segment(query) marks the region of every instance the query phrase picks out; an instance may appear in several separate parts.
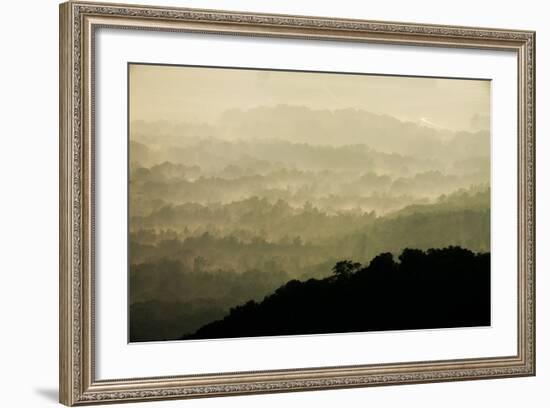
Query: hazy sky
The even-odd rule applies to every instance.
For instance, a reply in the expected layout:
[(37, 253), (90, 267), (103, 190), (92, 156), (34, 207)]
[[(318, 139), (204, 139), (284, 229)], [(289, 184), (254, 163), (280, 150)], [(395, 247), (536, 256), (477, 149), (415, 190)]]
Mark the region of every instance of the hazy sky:
[(486, 126), (490, 112), (490, 81), (336, 74), (191, 67), (131, 64), (130, 69), (130, 94), (131, 120), (157, 121), (162, 120), (213, 122), (226, 110), (236, 108), (243, 109), (284, 104), (306, 106), (312, 109), (331, 109), (354, 108), (380, 114), (387, 114), (402, 120), (419, 122), (453, 130), (474, 130)]

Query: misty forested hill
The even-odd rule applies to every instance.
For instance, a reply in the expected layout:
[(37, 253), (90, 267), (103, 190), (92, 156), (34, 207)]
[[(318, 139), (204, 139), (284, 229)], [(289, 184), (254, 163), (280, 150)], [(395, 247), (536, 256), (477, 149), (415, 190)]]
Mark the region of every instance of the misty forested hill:
[[(220, 141), (216, 139), (191, 139), (188, 146), (175, 146), (157, 150), (132, 141), (131, 150), (131, 179), (136, 193), (147, 192), (157, 199), (175, 203), (188, 202), (208, 203), (217, 202), (225, 203), (256, 195), (273, 200), (282, 199), (293, 205), (302, 204), (306, 201), (329, 208), (351, 208), (368, 204), (368, 199), (406, 196), (408, 200), (414, 200), (414, 196), (431, 197), (450, 193), (457, 189), (479, 184), (488, 183), (490, 174), (488, 157), (481, 152), (468, 160), (446, 160), (437, 156), (428, 159), (415, 156), (383, 153), (372, 149), (366, 145), (344, 146), (340, 147), (307, 145), (275, 140), (245, 141)], [(372, 208), (382, 212), (387, 211), (382, 204)], [(141, 209), (143, 202), (136, 202), (137, 210)]]
[(294, 208), (281, 201), (274, 204), (255, 198), (222, 206), (206, 206), (197, 204), (163, 207), (145, 220), (136, 220), (134, 225), (142, 225), (141, 229), (131, 233), (131, 249), (136, 263), (153, 262), (159, 259), (179, 259), (191, 267), (198, 256), (204, 258), (209, 270), (226, 269), (242, 270), (242, 265), (249, 269), (264, 269), (267, 262), (283, 270), (293, 270), (296, 277), (328, 259), (351, 257), (365, 263), (378, 253), (386, 251), (397, 254), (406, 247), (424, 249), (454, 245), (465, 247), (475, 251), (488, 251), (490, 246), (490, 199), (489, 190), (480, 190), (465, 190), (440, 199), (432, 204), (410, 206), (389, 215), (378, 217), (374, 213), (346, 212), (330, 215), (314, 207)]
[(262, 145), (262, 140), (279, 139), (283, 137), (294, 142), (311, 145), (328, 145), (337, 146), (366, 145), (377, 151), (417, 157), (434, 157), (449, 160), (457, 160), (474, 156), (489, 156), (490, 145), (486, 130), (465, 131), (457, 132), (425, 126), (421, 124), (399, 120), (389, 115), (378, 114), (354, 108), (333, 110), (313, 109), (304, 106), (282, 105), (262, 106), (250, 110), (234, 109), (227, 110), (215, 123), (210, 124), (154, 122), (135, 121), (132, 123), (133, 139), (152, 145), (159, 144), (159, 137), (168, 145), (182, 145), (181, 138), (189, 139), (194, 137), (207, 138), (215, 137), (226, 140), (254, 140)]
[(280, 287), (260, 302), (250, 301), (232, 308), (224, 318), (208, 324), (191, 334), (185, 334), (182, 339), (199, 339), (352, 332), (457, 327), (485, 326), (490, 325), (490, 254), (479, 254), (457, 247), (449, 247), (442, 249), (430, 249), (426, 252), (412, 249), (404, 249), (396, 263), (391, 254), (385, 253), (378, 255), (366, 266), (350, 261), (340, 261), (334, 267), (332, 276), (320, 280), (314, 279), (303, 281), (292, 280)]
[[(207, 323), (223, 317), (231, 307), (252, 299), (258, 301), (279, 286), (292, 279), (306, 280), (311, 277), (321, 278), (330, 274), (331, 267), (340, 259), (351, 258), (367, 263), (378, 253), (390, 251), (397, 255), (405, 248), (413, 246), (424, 249), (436, 246), (460, 245), (479, 251), (489, 251), (490, 213), (486, 207), (476, 208), (473, 202), (471, 209), (458, 209), (449, 202), (444, 201), (438, 204), (423, 206), (420, 212), (410, 212), (407, 208), (402, 215), (391, 218), (370, 219), (363, 225), (336, 218), (334, 222), (341, 221), (341, 226), (357, 232), (334, 239), (327, 238), (317, 243), (303, 242), (300, 237), (306, 235), (299, 228), (304, 224), (295, 224), (293, 239), (270, 242), (250, 234), (233, 234), (217, 237), (211, 233), (185, 237), (172, 230), (143, 230), (132, 234), (130, 251), (134, 254), (130, 272), (131, 330), (133, 341), (141, 341), (178, 338), (183, 332), (192, 332)], [(324, 224), (315, 222), (315, 218), (309, 218), (309, 228), (318, 227), (322, 232)], [(273, 227), (280, 220), (272, 219)]]
[(406, 247), (421, 250), (458, 246), (474, 252), (488, 252), (490, 248), (490, 181), (489, 140), (487, 131), (457, 132), (433, 128), (353, 109), (344, 109), (332, 112), (293, 106), (274, 106), (248, 110), (229, 110), (215, 123), (132, 122), (130, 132), (129, 240), (130, 318), (130, 340), (135, 341), (177, 339), (227, 315), (230, 309), (250, 301), (259, 302), (289, 281), (324, 282), (337, 262), (349, 258), (367, 266), (380, 253), (391, 253), (396, 258)]

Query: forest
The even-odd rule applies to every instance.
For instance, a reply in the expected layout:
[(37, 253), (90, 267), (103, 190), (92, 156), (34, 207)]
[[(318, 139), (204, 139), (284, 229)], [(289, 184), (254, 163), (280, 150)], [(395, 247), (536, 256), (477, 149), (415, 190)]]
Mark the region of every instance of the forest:
[(350, 260), (338, 261), (332, 269), (333, 274), (323, 279), (310, 279), (306, 281), (292, 280), (278, 288), (260, 302), (252, 300), (232, 308), (224, 318), (205, 325), (194, 333), (184, 335), (181, 339), (200, 339), (333, 333), (482, 326), (490, 325), (490, 255), (486, 253), (477, 254), (459, 247), (449, 247), (441, 249), (430, 249), (426, 251), (415, 249), (404, 249), (396, 262), (390, 252), (377, 255), (366, 267)]
[[(129, 340), (133, 342), (222, 337), (341, 331), (488, 325), (486, 286), (490, 270), (490, 144), (487, 130), (463, 131), (442, 130), (354, 109), (326, 111), (286, 105), (248, 110), (229, 110), (214, 124), (132, 121), (130, 127), (129, 162)], [(350, 309), (357, 320), (344, 327), (320, 328), (313, 319), (310, 326), (299, 322), (314, 311), (325, 310), (331, 305), (338, 314)], [(288, 310), (291, 304), (301, 309), (293, 312), (298, 320), (285, 329), (258, 325), (256, 333), (244, 332), (243, 326), (267, 316), (278, 326), (272, 307)], [(359, 310), (387, 305), (391, 300), (402, 306), (387, 311), (391, 315), (366, 318)], [(454, 301), (459, 310), (453, 315), (451, 304), (436, 306), (432, 314), (422, 321), (411, 319), (412, 312), (425, 313), (428, 307), (446, 299)], [(339, 273), (338, 265), (354, 265), (348, 273)], [(355, 299), (345, 299), (353, 287)], [(452, 259), (462, 265), (460, 270), (452, 266)], [(464, 298), (447, 288), (451, 284)], [(391, 288), (392, 296), (379, 298)], [(417, 308), (402, 307), (413, 301)]]

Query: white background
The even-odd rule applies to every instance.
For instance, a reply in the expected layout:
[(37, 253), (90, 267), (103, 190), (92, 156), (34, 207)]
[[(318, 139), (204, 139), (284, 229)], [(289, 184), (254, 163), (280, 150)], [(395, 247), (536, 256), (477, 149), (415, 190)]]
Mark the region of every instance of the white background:
[[(0, 231), (1, 264), (0, 306), (2, 321), (0, 356), (3, 389), (1, 406), (9, 407), (27, 406), (31, 407), (54, 406), (57, 398), (57, 295), (57, 214), (58, 108), (57, 104), (58, 82), (57, 2), (48, 0), (4, 3), (1, 29), (0, 100), (1, 106), (0, 135), (3, 143), (0, 155), (1, 192)], [(368, 19), (533, 29), (537, 31), (538, 50), (537, 61), (538, 163), (538, 204), (537, 242), (550, 245), (550, 222), (548, 212), (542, 211), (550, 205), (550, 189), (544, 186), (544, 175), (550, 173), (550, 162), (544, 159), (550, 152), (550, 145), (545, 135), (550, 132), (549, 117), (542, 114), (550, 109), (548, 78), (543, 74), (550, 71), (550, 56), (545, 52), (550, 46), (549, 14), (541, 1), (506, 2), (502, 1), (483, 2), (464, 0), (460, 2), (414, 1), (361, 2), (341, 0), (337, 2), (291, 1), (256, 2), (242, 0), (162, 1), (156, 3), (195, 7), (363, 18)], [(534, 378), (497, 380), (330, 391), (153, 403), (142, 406), (239, 407), (294, 405), (394, 406), (455, 407), (492, 405), (502, 407), (522, 406), (537, 407), (547, 406), (550, 395), (550, 359), (547, 350), (550, 332), (550, 319), (545, 314), (550, 308), (550, 297), (545, 295), (549, 288), (550, 257), (541, 245), (537, 265), (537, 309), (538, 375)]]

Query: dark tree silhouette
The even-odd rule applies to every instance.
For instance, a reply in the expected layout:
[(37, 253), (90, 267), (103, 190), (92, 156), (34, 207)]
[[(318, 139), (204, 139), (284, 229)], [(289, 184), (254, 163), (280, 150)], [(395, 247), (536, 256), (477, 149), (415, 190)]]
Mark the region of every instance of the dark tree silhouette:
[(349, 260), (340, 261), (333, 267), (334, 275), (324, 279), (312, 279), (305, 281), (292, 280), (280, 287), (260, 302), (250, 301), (234, 308), (222, 319), (208, 324), (191, 334), (184, 335), (182, 339), (198, 339), (311, 334), (415, 329), (485, 326), (490, 325), (490, 253), (475, 253), (459, 247), (448, 247), (441, 249), (430, 249), (426, 251), (415, 249), (404, 249), (396, 262), (391, 253), (383, 253), (375, 257), (367, 267)]
[(362, 264), (348, 260), (343, 260), (345, 261), (340, 261), (336, 263), (334, 267), (332, 268), (333, 274), (339, 278), (348, 278), (352, 274), (361, 268)]

